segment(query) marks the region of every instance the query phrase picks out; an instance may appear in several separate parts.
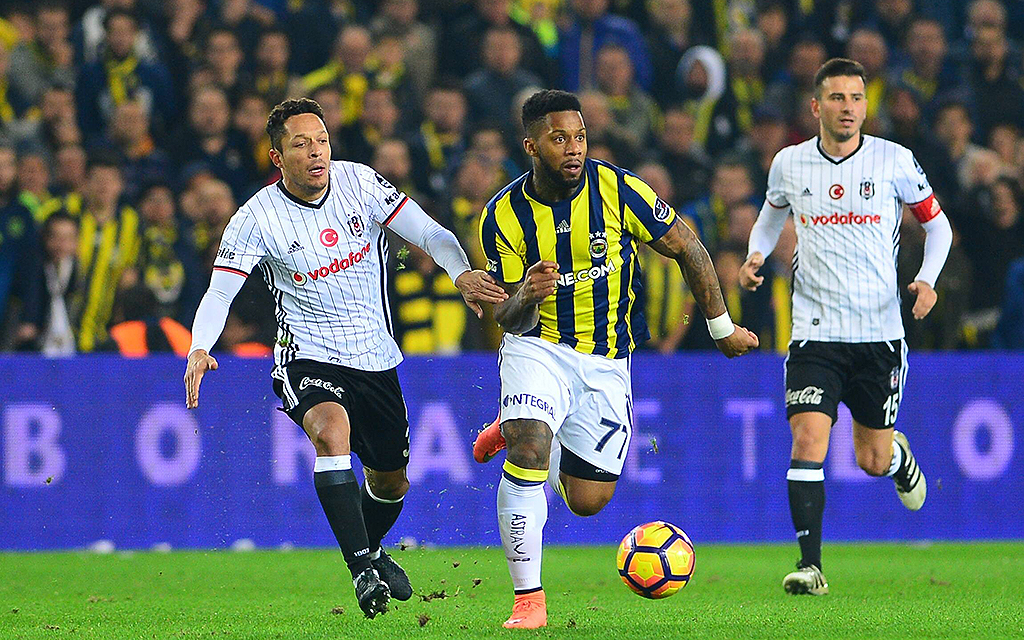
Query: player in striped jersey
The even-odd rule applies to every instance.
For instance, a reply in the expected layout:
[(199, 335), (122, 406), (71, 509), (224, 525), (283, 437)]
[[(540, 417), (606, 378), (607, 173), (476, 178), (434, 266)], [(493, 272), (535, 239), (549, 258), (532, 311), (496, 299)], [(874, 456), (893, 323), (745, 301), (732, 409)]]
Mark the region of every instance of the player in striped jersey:
[(669, 206), (638, 176), (612, 165), (587, 158), (586, 130), (577, 97), (562, 91), (540, 91), (523, 105), (524, 148), (532, 160), (532, 170), (503, 188), (485, 207), (479, 229), (489, 271), (511, 297), (496, 307), (494, 316), (506, 332), (499, 353), (501, 388), (500, 419), (479, 434), (473, 456), (482, 463), (507, 446), (508, 452), (498, 490), (499, 528), (515, 591), (513, 614), (503, 625), (508, 628), (534, 628), (546, 625), (546, 600), (541, 584), (541, 537), (548, 510), (542, 484), (547, 480), (576, 515), (597, 514), (612, 497), (632, 432), (629, 354), (649, 336), (643, 314), (641, 274), (637, 253), (641, 241), (679, 263), (721, 351), (731, 358), (757, 348), (757, 337), (730, 320), (712, 263), (702, 244)]
[(821, 539), (824, 504), (823, 464), (840, 400), (849, 407), (853, 420), (853, 441), (858, 465), (870, 475), (893, 477), (898, 496), (909, 510), (920, 510), (926, 497), (926, 482), (903, 433), (893, 430), (908, 373), (896, 265), (904, 204), (923, 226), (927, 234), (922, 268), (907, 289), (916, 296), (913, 316), (925, 318), (937, 300), (933, 287), (951, 246), (952, 232), (923, 171), (907, 148), (860, 132), (867, 110), (863, 67), (855, 61), (838, 58), (827, 61), (817, 73), (811, 109), (820, 122), (819, 136), (779, 151), (771, 164), (765, 203), (750, 235), (748, 258), (740, 273), (741, 285), (754, 290), (764, 279), (755, 273), (773, 249), (790, 212), (796, 220), (797, 250), (794, 256), (792, 340), (786, 362), (786, 405), (793, 438), (790, 469), (787, 474), (790, 508), (801, 552), (796, 570), (783, 579), (788, 593), (818, 595), (828, 593), (828, 584), (821, 570)]
[[(282, 172), (282, 180), (257, 192), (231, 219), (223, 235), (210, 285), (196, 313), (185, 381), (188, 408), (197, 407), (200, 382), (205, 372), (218, 368), (209, 352), (223, 330), (230, 303), (251, 271), (258, 265), (276, 301), (279, 328), (272, 377), (286, 414), (302, 427), (316, 448), (313, 485), (351, 573), (360, 608), (371, 618), (386, 611), (390, 596), (407, 601), (413, 590), (403, 570), (379, 545), (398, 517), (408, 484), (409, 427), (396, 369), (402, 358), (392, 334), (387, 299), (385, 226), (423, 250), (448, 273), (468, 304), (480, 316), (479, 302), (499, 302), (508, 297), (489, 274), (472, 269), (454, 234), (437, 224), (416, 204), (369, 167), (351, 162), (331, 161), (330, 143), (320, 106), (310, 99), (281, 102), (269, 115), (267, 127), (272, 147), (269, 158)], [(366, 481), (360, 490), (351, 466), (350, 453), (359, 455)]]

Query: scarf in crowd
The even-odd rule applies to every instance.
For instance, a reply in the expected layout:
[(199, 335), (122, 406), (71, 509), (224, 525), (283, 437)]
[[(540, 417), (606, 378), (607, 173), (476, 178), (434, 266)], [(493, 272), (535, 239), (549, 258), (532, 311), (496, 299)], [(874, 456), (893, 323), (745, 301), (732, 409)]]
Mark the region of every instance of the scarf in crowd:
[(122, 60), (117, 60), (109, 56), (105, 61), (108, 89), (114, 105), (119, 105), (128, 101), (132, 96), (139, 85), (139, 77), (135, 74), (139, 61), (132, 54)]

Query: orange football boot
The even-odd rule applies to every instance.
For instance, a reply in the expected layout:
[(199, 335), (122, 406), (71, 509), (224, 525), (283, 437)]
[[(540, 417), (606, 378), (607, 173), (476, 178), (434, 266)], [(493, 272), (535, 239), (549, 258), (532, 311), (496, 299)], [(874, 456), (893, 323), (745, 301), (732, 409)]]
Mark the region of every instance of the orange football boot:
[(515, 596), (512, 615), (503, 625), (504, 628), (515, 629), (533, 629), (547, 626), (546, 599), (544, 590), (534, 592)]
[(475, 461), (479, 463), (486, 463), (501, 451), (506, 448), (506, 442), (500, 430), (500, 415), (491, 424), (483, 429), (478, 435), (473, 446), (473, 456)]

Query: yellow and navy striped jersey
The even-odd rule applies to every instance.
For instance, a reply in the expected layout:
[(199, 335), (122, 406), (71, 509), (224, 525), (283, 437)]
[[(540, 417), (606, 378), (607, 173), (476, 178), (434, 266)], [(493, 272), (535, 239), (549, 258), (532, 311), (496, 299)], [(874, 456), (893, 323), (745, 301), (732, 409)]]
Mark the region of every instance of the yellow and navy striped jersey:
[(584, 177), (573, 197), (559, 202), (544, 202), (534, 192), (528, 172), (505, 187), (487, 204), (481, 217), (480, 234), (488, 272), (502, 283), (520, 283), (529, 267), (542, 259), (558, 262), (560, 275), (556, 291), (541, 303), (539, 324), (523, 335), (538, 337), (556, 343), (564, 343), (581, 352), (615, 358), (624, 357), (650, 336), (644, 315), (643, 290), (638, 253), (639, 243), (655, 241), (666, 233), (675, 220), (676, 214), (640, 177), (608, 163), (587, 158), (584, 165)]

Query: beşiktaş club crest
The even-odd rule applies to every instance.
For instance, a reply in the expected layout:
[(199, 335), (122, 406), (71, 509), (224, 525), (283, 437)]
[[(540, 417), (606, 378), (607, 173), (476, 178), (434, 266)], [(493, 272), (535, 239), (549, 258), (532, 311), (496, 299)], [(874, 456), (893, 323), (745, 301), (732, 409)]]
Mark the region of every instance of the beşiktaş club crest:
[(595, 259), (601, 259), (606, 256), (608, 248), (606, 234), (605, 232), (595, 232), (590, 234), (589, 254)]
[(875, 191), (873, 182), (870, 178), (861, 182), (860, 187), (860, 195), (865, 199), (870, 199), (874, 195)]
[(358, 213), (353, 212), (348, 219), (348, 228), (353, 236), (361, 237), (363, 235), (365, 228), (362, 218)]
[(890, 373), (890, 382), (891, 390), (895, 390), (898, 388), (900, 380), (900, 371), (899, 367), (894, 367)]

